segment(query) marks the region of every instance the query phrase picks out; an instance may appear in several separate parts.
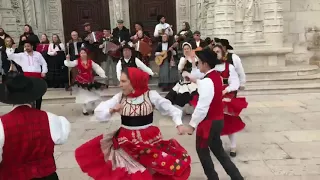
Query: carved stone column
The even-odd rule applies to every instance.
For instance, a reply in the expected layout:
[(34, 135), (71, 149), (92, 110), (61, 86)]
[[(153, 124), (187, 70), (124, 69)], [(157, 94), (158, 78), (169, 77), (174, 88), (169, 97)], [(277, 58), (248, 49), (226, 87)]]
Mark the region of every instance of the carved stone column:
[(263, 1), (264, 17), (263, 21), (264, 23), (264, 35), (267, 42), (273, 46), (278, 47), (283, 47), (283, 11), (281, 3), (279, 0), (265, 0)]
[(214, 36), (215, 19), (215, 0), (209, 0), (209, 2), (207, 4), (207, 15), (206, 19), (207, 17), (206, 24), (207, 24), (206, 27), (206, 36), (209, 37), (213, 38)]
[(124, 20), (124, 25), (128, 28), (130, 28), (129, 8), (129, 0), (109, 0), (109, 4), (110, 20), (110, 26), (111, 28), (115, 28), (117, 24), (117, 20), (121, 20), (120, 19)]
[(229, 0), (220, 0), (216, 2), (214, 6), (215, 11), (214, 14), (214, 33), (216, 37), (228, 39), (231, 43), (235, 41), (235, 3)]
[(189, 24), (191, 20), (190, 17), (190, 9), (191, 3), (190, 5), (190, 0), (176, 0), (176, 13), (177, 31), (179, 31), (182, 27), (182, 23), (185, 22), (189, 22)]
[(45, 28), (45, 32), (46, 32), (48, 36), (51, 36), (53, 34), (57, 34), (59, 35), (61, 39), (66, 39), (64, 38), (63, 23), (62, 8), (61, 1), (59, 0), (46, 0), (44, 6), (44, 10), (42, 14), (40, 15), (45, 15), (45, 23), (46, 21)]

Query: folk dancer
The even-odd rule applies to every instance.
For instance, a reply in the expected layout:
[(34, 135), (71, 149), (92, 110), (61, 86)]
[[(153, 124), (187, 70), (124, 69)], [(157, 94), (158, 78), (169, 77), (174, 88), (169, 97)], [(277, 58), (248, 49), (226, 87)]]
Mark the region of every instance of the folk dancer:
[[(197, 94), (197, 86), (196, 84), (191, 82), (187, 79), (186, 78), (182, 78), (169, 92), (166, 96), (165, 98), (171, 101), (173, 105), (177, 105), (180, 109), (183, 108), (184, 112), (188, 114), (190, 114), (190, 110), (187, 110), (191, 108), (189, 103), (193, 98), (193, 96)], [(189, 42), (185, 42), (182, 44), (182, 48), (184, 52), (184, 57), (181, 57), (178, 65), (178, 69), (181, 74), (183, 74), (186, 72), (190, 73), (192, 69), (192, 67), (196, 67), (198, 59), (196, 57), (193, 51), (192, 50), (192, 46)]]
[[(7, 57), (19, 65), (22, 69), (24, 75), (28, 77), (32, 77), (39, 78), (41, 79), (45, 77), (48, 70), (47, 64), (45, 60), (42, 55), (38, 52), (33, 50), (33, 47), (31, 43), (27, 41), (26, 40), (24, 46), (25, 52), (11, 54)], [(40, 110), (42, 101), (42, 96), (34, 102), (35, 109), (36, 108)]]
[[(237, 73), (235, 70), (234, 66), (230, 64), (224, 60), (225, 54), (221, 45), (218, 44), (213, 47), (213, 51), (217, 54), (218, 58), (223, 64), (216, 65), (216, 70), (220, 73), (223, 80), (223, 89), (224, 87), (223, 93), (224, 115), (224, 126), (221, 135), (228, 135), (230, 142), (230, 156), (235, 158), (236, 154), (236, 133), (244, 129), (245, 123), (240, 119), (239, 115), (243, 109), (247, 107), (248, 103), (247, 103), (245, 98), (241, 97), (236, 97), (236, 92), (238, 91), (240, 84), (239, 78)], [(197, 103), (193, 99), (191, 103), (195, 108)], [(194, 70), (192, 73), (195, 74)]]
[(112, 84), (115, 86), (116, 86), (120, 83), (119, 82), (117, 78), (116, 65), (121, 55), (120, 50), (112, 51), (108, 51), (107, 48), (107, 44), (110, 43), (114, 43), (115, 45), (119, 44), (117, 45), (121, 44), (116, 41), (118, 40), (113, 39), (110, 29), (104, 29), (103, 32), (103, 37), (101, 40), (99, 48), (103, 50), (102, 51), (105, 56), (105, 62), (104, 60), (101, 64), (102, 69), (103, 68), (106, 73), (107, 79), (108, 77), (107, 84), (111, 83), (108, 81), (112, 80)]
[(168, 42), (169, 38), (167, 34), (163, 34), (165, 35), (162, 35), (162, 41), (158, 46), (156, 49), (155, 54), (156, 58), (158, 56), (162, 57), (161, 56), (165, 57), (164, 54), (166, 53), (167, 55), (165, 59), (163, 59), (161, 64), (160, 65), (158, 86), (164, 91), (170, 91), (179, 80), (179, 74), (177, 64), (178, 64), (177, 55), (176, 57), (177, 53), (175, 46), (179, 44), (178, 43), (172, 44)]
[(246, 78), (245, 72), (241, 61), (240, 57), (234, 53), (228, 52), (233, 50), (233, 47), (230, 45), (228, 40), (226, 39), (220, 39), (220, 43), (223, 47), (223, 49), (225, 53), (225, 58), (228, 63), (233, 65), (234, 66), (237, 73), (239, 77), (240, 81), (240, 90), (242, 90), (245, 88)]
[(70, 67), (76, 67), (76, 68), (78, 72), (77, 76), (75, 77), (75, 81), (73, 85), (73, 87), (75, 90), (76, 95), (76, 99), (75, 103), (82, 104), (83, 106), (83, 115), (88, 116), (89, 112), (87, 111), (92, 111), (92, 114), (96, 102), (101, 98), (100, 92), (102, 87), (106, 86), (105, 85), (101, 83), (95, 81), (94, 78), (93, 71), (97, 74), (102, 78), (106, 78), (106, 76), (104, 70), (97, 64), (92, 60), (88, 58), (88, 50), (86, 49), (81, 49), (80, 52), (80, 56), (77, 60), (71, 61), (70, 60), (70, 56), (67, 56), (66, 60), (64, 62), (65, 66)]
[(166, 20), (165, 16), (161, 15), (158, 15), (157, 18), (157, 22), (158, 22), (160, 23), (155, 26), (154, 35), (154, 37), (159, 38), (159, 43), (162, 42), (162, 38), (161, 35), (162, 37), (165, 33), (168, 37), (169, 40), (169, 37), (173, 36), (173, 33), (172, 26), (167, 23), (166, 24)]
[(149, 46), (150, 50), (153, 50), (152, 49), (152, 41), (148, 36), (144, 35), (142, 30), (141, 30), (137, 32), (136, 36), (137, 37), (132, 40), (133, 43), (131, 44), (130, 42), (130, 46), (132, 46), (135, 50), (135, 52), (137, 56), (145, 65), (149, 67), (149, 63), (151, 54), (151, 52), (148, 54), (141, 54), (143, 53), (138, 50), (140, 50), (140, 46), (141, 42), (143, 42)]
[(152, 70), (147, 66), (139, 59), (133, 55), (133, 49), (129, 44), (125, 44), (122, 48), (122, 56), (120, 60), (118, 62), (116, 66), (117, 76), (117, 77), (120, 82), (120, 78), (122, 70), (123, 69), (126, 67), (133, 67), (138, 68), (145, 72), (151, 76), (154, 76), (154, 74)]
[(101, 103), (95, 110), (95, 115), (98, 120), (103, 121), (110, 121), (112, 116), (118, 113), (121, 115), (121, 126), (117, 131), (100, 135), (87, 142), (76, 149), (75, 154), (76, 159), (83, 172), (87, 173), (91, 177), (96, 180), (103, 180), (107, 179), (120, 180), (126, 179), (135, 180), (150, 180), (154, 179), (173, 180), (187, 180), (190, 174), (190, 157), (185, 149), (174, 139), (164, 140), (158, 127), (152, 125), (153, 121), (154, 109), (159, 110), (161, 114), (170, 116), (175, 124), (180, 135), (183, 127), (181, 118), (182, 112), (171, 104), (170, 101), (162, 97), (155, 91), (149, 89), (148, 85), (149, 75), (138, 68), (129, 67), (123, 70), (121, 74), (120, 87), (123, 90), (110, 99)]
[(223, 128), (224, 120), (224, 107), (222, 99), (223, 99), (223, 86), (220, 74), (215, 67), (222, 62), (217, 58), (217, 54), (208, 49), (200, 51), (197, 51), (196, 54), (199, 59), (198, 64), (199, 70), (206, 75), (202, 80), (197, 80), (190, 75), (188, 77), (191, 82), (195, 82), (198, 86), (199, 98), (190, 122), (184, 131), (189, 134), (193, 134), (194, 130), (197, 129), (196, 134), (196, 150), (205, 173), (208, 179), (213, 180), (218, 180), (219, 178), (217, 173), (214, 169), (213, 162), (210, 155), (210, 149), (216, 157), (232, 180), (242, 180), (244, 179), (237, 168), (231, 160), (224, 150), (220, 136)]
[[(17, 73), (12, 71), (7, 74), (11, 77), (6, 82), (0, 85), (0, 102), (13, 105), (13, 110), (1, 117), (0, 122), (0, 179), (3, 180), (57, 180), (59, 179), (56, 172), (56, 166), (54, 156), (54, 146), (57, 145), (64, 144), (67, 140), (71, 129), (69, 121), (64, 117), (53, 114), (49, 112), (39, 110), (31, 107), (31, 103), (37, 100), (43, 96), (47, 90), (47, 86), (45, 81), (39, 78), (26, 77), (21, 74), (9, 75), (12, 73)], [(32, 47), (30, 43), (27, 49)]]

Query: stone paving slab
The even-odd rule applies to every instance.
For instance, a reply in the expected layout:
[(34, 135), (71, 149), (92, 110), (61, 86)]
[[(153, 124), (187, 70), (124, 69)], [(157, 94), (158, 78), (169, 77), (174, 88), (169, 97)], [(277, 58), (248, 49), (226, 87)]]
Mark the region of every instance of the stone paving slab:
[[(246, 127), (244, 131), (237, 134), (238, 150), (238, 156), (233, 160), (247, 180), (320, 180), (320, 123), (319, 119), (320, 115), (320, 94), (311, 94), (270, 95), (252, 96), (248, 96), (249, 107), (242, 114), (242, 119), (246, 123)], [(51, 112), (67, 117), (72, 124), (72, 133), (70, 134), (69, 141), (64, 145), (56, 146), (54, 155), (58, 169), (57, 171), (61, 180), (90, 180), (90, 178), (81, 172), (74, 158), (74, 150), (83, 143), (92, 138), (103, 133), (110, 132), (116, 129), (120, 126), (120, 115), (114, 116), (111, 121), (102, 123), (97, 121), (92, 117), (83, 117), (81, 111), (81, 106), (73, 104), (65, 104), (61, 105), (49, 104), (44, 104), (43, 108)], [(189, 180), (206, 180), (195, 149), (195, 136), (179, 136), (171, 120), (167, 117), (161, 116), (157, 111), (155, 114), (155, 125), (159, 126), (164, 138), (166, 139), (174, 137), (187, 149), (192, 158), (192, 173)], [(212, 157), (221, 180), (231, 180), (213, 155)], [(225, 149), (229, 152), (229, 140), (227, 136), (222, 137)], [(0, 107), (0, 114), (10, 111), (11, 107), (7, 106)], [(191, 118), (187, 116), (183, 119), (186, 124)]]

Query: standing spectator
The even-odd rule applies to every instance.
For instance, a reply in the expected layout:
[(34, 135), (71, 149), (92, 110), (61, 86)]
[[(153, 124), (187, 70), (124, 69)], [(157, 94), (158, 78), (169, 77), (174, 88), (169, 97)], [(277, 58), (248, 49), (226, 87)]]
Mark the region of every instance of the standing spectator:
[[(3, 51), (5, 48), (5, 40), (7, 37), (11, 37), (6, 33), (5, 32), (3, 28), (0, 28), (0, 52), (5, 52)], [(3, 59), (2, 61), (3, 56), (2, 58), (2, 53), (0, 53), (0, 66), (1, 68), (3, 64), (2, 63)], [(0, 74), (2, 74), (2, 68), (0, 71)]]
[[(80, 56), (80, 51), (83, 44), (83, 42), (81, 38), (80, 39), (77, 31), (72, 31), (71, 34), (71, 40), (67, 43), (67, 47), (66, 51), (67, 53), (70, 57), (70, 61), (72, 61), (77, 60)], [(75, 80), (75, 78), (77, 74), (77, 69), (75, 68), (71, 68), (71, 72), (70, 76), (72, 77), (69, 77), (71, 82), (69, 83), (73, 84)]]
[[(19, 72), (22, 72), (22, 70), (20, 66), (18, 65), (13, 61), (10, 61), (13, 59), (8, 58), (10, 55), (17, 52), (17, 50), (13, 40), (11, 37), (6, 37), (5, 40), (4, 49), (3, 47), (1, 51), (2, 63), (2, 68), (3, 72), (2, 77), (2, 82), (5, 82), (7, 73), (10, 71), (11, 65), (13, 65), (12, 70), (15, 70)], [(15, 68), (17, 69), (14, 69)]]
[(37, 45), (36, 51), (40, 52), (47, 61), (47, 56), (48, 56), (47, 54), (50, 42), (46, 34), (42, 34), (40, 42), (41, 43)]
[(35, 51), (37, 46), (40, 42), (38, 36), (34, 34), (32, 27), (30, 25), (26, 24), (24, 27), (24, 33), (20, 36), (18, 50), (20, 52), (24, 52), (24, 42), (27, 41), (32, 45), (34, 51)]
[(65, 51), (65, 47), (64, 45), (57, 34), (52, 35), (52, 43), (50, 43), (48, 50), (48, 56), (49, 54), (48, 63), (48, 73), (47, 75), (48, 87), (61, 88), (65, 88), (68, 81), (68, 68), (64, 66), (64, 61), (66, 58)]
[(123, 23), (125, 22), (122, 20), (118, 20), (117, 23), (118, 23), (116, 28), (114, 28), (112, 34), (114, 39), (119, 41), (119, 44), (120, 42), (123, 46), (126, 42), (127, 44), (130, 40), (130, 34), (129, 29), (126, 28)]

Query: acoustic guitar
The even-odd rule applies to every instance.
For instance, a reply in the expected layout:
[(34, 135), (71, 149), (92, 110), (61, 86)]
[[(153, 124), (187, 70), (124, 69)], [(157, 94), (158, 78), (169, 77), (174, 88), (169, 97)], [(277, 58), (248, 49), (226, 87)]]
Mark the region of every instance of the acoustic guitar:
[[(167, 51), (163, 51), (160, 53), (161, 54), (155, 57), (155, 62), (158, 66), (162, 65), (163, 61), (168, 57), (168, 51), (166, 50)], [(176, 42), (169, 48), (168, 49), (177, 47), (179, 44), (180, 43)]]

